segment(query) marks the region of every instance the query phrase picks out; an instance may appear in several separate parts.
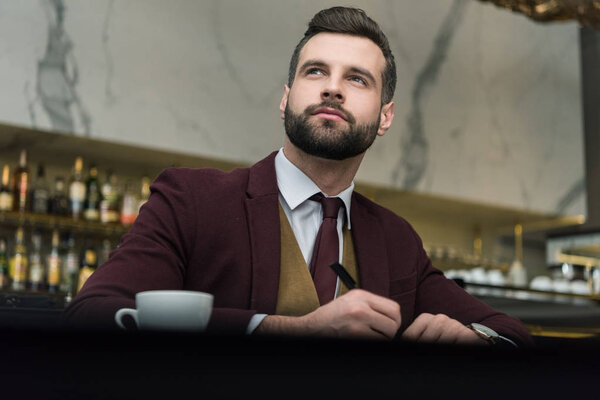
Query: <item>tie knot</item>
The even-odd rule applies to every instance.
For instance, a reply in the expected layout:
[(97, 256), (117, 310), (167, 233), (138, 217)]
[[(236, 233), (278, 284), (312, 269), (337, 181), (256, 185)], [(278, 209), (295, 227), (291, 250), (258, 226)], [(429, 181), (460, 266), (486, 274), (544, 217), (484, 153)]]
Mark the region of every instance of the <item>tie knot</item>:
[(310, 200), (316, 201), (321, 203), (323, 211), (323, 218), (330, 218), (337, 219), (338, 213), (340, 208), (344, 206), (343, 202), (340, 198), (336, 197), (326, 197), (319, 193), (317, 193), (310, 198)]

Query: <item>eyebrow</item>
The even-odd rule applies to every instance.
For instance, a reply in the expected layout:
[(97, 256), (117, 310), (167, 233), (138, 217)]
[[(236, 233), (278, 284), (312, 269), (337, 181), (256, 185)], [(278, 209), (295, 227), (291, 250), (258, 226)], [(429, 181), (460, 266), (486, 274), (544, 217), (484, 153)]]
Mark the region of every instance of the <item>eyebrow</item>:
[(376, 83), (376, 81), (373, 75), (368, 71), (364, 69), (359, 67), (354, 66), (350, 68), (350, 71), (360, 74), (364, 76), (369, 80), (375, 85)]
[[(303, 63), (299, 69), (299, 72), (303, 72), (307, 69), (313, 67), (326, 67), (328, 66), (324, 61), (316, 59), (311, 59)], [(356, 66), (353, 66), (349, 68), (351, 72), (363, 75), (369, 80), (370, 80), (372, 84), (376, 85), (376, 80), (374, 76), (367, 70)]]
[(311, 67), (326, 67), (327, 65), (326, 63), (320, 60), (314, 59), (310, 59), (312, 60), (308, 60), (301, 65), (299, 69), (299, 72), (303, 72), (307, 69)]

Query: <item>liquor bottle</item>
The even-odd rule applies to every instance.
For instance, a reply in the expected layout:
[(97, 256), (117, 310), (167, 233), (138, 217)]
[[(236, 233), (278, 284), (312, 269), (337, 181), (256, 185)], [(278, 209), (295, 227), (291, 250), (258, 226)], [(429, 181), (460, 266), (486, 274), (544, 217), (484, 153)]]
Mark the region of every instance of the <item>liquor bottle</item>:
[(31, 254), (29, 258), (29, 271), (28, 278), (29, 286), (30, 290), (34, 291), (38, 291), (42, 289), (43, 284), (44, 280), (44, 267), (41, 252), (41, 244), (42, 240), (40, 230), (36, 230), (33, 234), (31, 243), (32, 245), (32, 250)]
[(28, 262), (26, 248), (24, 241), (24, 235), (23, 228), (19, 227), (16, 232), (15, 239), (15, 253), (10, 262), (10, 273), (12, 281), (12, 289), (17, 291), (26, 289), (27, 269)]
[(116, 176), (110, 171), (108, 171), (106, 180), (102, 187), (102, 197), (100, 208), (100, 221), (103, 223), (115, 223), (119, 221), (119, 194), (117, 186)]
[(45, 176), (45, 172), (43, 164), (39, 164), (37, 171), (37, 176), (32, 188), (31, 195), (31, 211), (34, 213), (44, 214), (48, 213), (49, 192), (47, 182)]
[(20, 154), (19, 163), (13, 174), (13, 194), (14, 198), (13, 203), (13, 210), (16, 211), (23, 212), (27, 211), (27, 207), (29, 202), (29, 194), (30, 174), (29, 169), (27, 166), (27, 154), (26, 150), (22, 150)]
[(67, 302), (72, 299), (76, 292), (79, 269), (79, 258), (76, 250), (74, 237), (72, 233), (69, 233), (67, 237), (66, 250), (63, 262), (64, 267), (63, 270), (63, 274), (61, 282), (61, 290), (65, 292)]
[(68, 289), (69, 283), (69, 279), (67, 271), (67, 261), (68, 241), (70, 234), (64, 234), (60, 236), (59, 248), (59, 252), (61, 260), (60, 280), (59, 291), (66, 293)]
[(99, 221), (101, 196), (100, 189), (98, 179), (97, 180), (98, 172), (96, 166), (92, 165), (89, 170), (89, 174), (88, 178), (86, 182), (86, 193), (84, 205), (84, 209), (83, 213), (86, 220), (95, 221)]
[(8, 287), (10, 282), (9, 273), (9, 268), (7, 254), (7, 243), (5, 238), (0, 238), (0, 289)]
[(10, 188), (10, 169), (9, 165), (5, 165), (3, 168), (1, 185), (0, 186), (0, 211), (11, 211), (13, 208), (13, 194)]
[(522, 225), (518, 223), (514, 227), (514, 239), (515, 253), (513, 261), (508, 272), (507, 280), (510, 285), (520, 287), (526, 287), (528, 283), (527, 272), (523, 265), (523, 230)]
[(145, 175), (142, 179), (141, 186), (141, 190), (139, 203), (138, 208), (138, 214), (143, 204), (144, 204), (148, 201), (150, 194), (150, 179), (146, 176)]
[(135, 220), (137, 216), (138, 212), (139, 205), (139, 201), (136, 195), (133, 191), (131, 180), (126, 183), (122, 204), (120, 219), (121, 224), (126, 225), (131, 225)]
[(79, 277), (77, 289), (77, 292), (79, 292), (86, 281), (92, 274), (96, 270), (97, 264), (97, 258), (96, 253), (90, 246), (84, 251), (83, 261), (81, 265), (79, 272)]
[(60, 286), (61, 278), (61, 258), (59, 249), (60, 241), (59, 232), (55, 229), (52, 233), (51, 245), (51, 249), (47, 262), (48, 267), (46, 277), (47, 275), (47, 284), (49, 292), (54, 293), (58, 291)]
[(110, 240), (106, 238), (102, 241), (98, 259), (98, 266), (100, 266), (106, 262), (109, 259), (111, 250), (112, 250)]
[(77, 157), (75, 162), (71, 179), (69, 187), (69, 194), (70, 208), (71, 216), (75, 219), (79, 219), (81, 216), (85, 199), (85, 185), (83, 181), (82, 174), (83, 162), (81, 157)]
[(65, 188), (65, 183), (64, 178), (59, 176), (55, 178), (55, 184), (54, 191), (50, 199), (49, 206), (49, 213), (54, 215), (58, 215), (65, 216), (69, 214), (69, 200)]

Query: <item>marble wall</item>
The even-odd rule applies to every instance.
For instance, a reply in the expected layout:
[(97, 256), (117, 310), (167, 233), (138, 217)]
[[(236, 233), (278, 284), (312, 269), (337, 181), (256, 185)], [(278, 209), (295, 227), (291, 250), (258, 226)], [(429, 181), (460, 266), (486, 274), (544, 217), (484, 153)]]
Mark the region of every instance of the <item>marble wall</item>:
[[(223, 0), (98, 0), (85, 2), (72, 0), (0, 0), (0, 121), (15, 124), (243, 162), (254, 162), (282, 145), (283, 129), (278, 107), (292, 49), (302, 35), (311, 16), (320, 9), (340, 3), (331, 1)], [(578, 29), (575, 23), (539, 24), (518, 15), (472, 0), (382, 0), (342, 2), (365, 9), (387, 32), (397, 63), (396, 118), (391, 130), (371, 148), (357, 177), (360, 181), (487, 203), (562, 214), (585, 214), (583, 143), (580, 99)]]

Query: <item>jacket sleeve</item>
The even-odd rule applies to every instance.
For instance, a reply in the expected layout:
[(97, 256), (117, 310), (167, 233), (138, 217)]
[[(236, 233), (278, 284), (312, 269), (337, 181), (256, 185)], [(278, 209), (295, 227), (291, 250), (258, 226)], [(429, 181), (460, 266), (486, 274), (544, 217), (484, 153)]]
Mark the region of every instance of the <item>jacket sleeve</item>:
[(496, 310), (469, 294), (452, 280), (446, 278), (442, 272), (433, 266), (423, 247), (420, 239), (414, 230), (413, 233), (417, 244), (419, 253), (417, 275), (417, 286), (415, 306), (415, 317), (422, 313), (444, 314), (464, 324), (479, 323), (492, 329), (502, 336), (506, 337), (514, 341), (521, 347), (533, 345), (533, 340), (521, 321)]
[[(89, 278), (63, 314), (63, 322), (69, 327), (117, 329), (114, 317), (116, 311), (122, 307), (135, 308), (135, 295), (139, 292), (151, 290), (184, 290), (186, 269), (197, 241), (198, 226), (196, 204), (193, 193), (188, 187), (190, 169), (167, 169), (161, 173), (151, 186), (151, 196), (140, 212), (129, 232), (122, 237), (119, 247), (111, 253), (109, 260), (97, 269)], [(244, 333), (255, 311), (248, 310), (214, 307), (207, 332), (219, 332)]]

